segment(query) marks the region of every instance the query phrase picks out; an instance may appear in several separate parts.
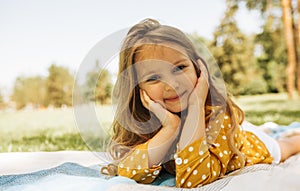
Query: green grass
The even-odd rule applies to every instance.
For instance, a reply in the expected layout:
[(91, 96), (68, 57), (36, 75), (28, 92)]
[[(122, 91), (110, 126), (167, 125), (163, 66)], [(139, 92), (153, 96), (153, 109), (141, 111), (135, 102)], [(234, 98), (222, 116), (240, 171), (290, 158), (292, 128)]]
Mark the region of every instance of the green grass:
[(300, 99), (294, 100), (289, 100), (287, 94), (266, 94), (264, 95), (248, 96), (244, 96), (238, 97), (234, 99), (239, 106), (245, 111), (245, 119), (253, 123), (253, 124), (260, 125), (266, 122), (273, 122), (277, 123), (281, 125), (287, 125), (292, 122), (296, 121), (300, 122)]
[[(105, 147), (107, 139), (103, 138), (103, 132), (95, 131), (99, 127), (99, 123), (93, 125), (91, 122), (89, 112), (82, 116), (86, 125), (83, 128), (81, 124), (80, 130), (85, 129), (88, 134), (84, 134), (84, 141), (75, 123), (75, 118), (73, 114), (73, 109), (68, 108), (66, 109), (30, 110), (18, 111), (0, 111), (0, 152), (48, 151), (71, 150), (92, 150), (102, 151)], [(283, 125), (287, 125), (294, 121), (300, 122), (300, 100), (288, 100), (286, 94), (268, 94), (266, 95), (234, 97), (234, 101), (245, 111), (246, 120), (258, 125), (271, 121)], [(96, 113), (99, 121), (102, 127), (108, 128), (113, 118), (113, 113), (110, 106), (102, 106), (96, 108)]]
[[(15, 111), (0, 111), (0, 152), (5, 152), (48, 151), (71, 150), (95, 150), (102, 151), (108, 139), (95, 139), (99, 138), (86, 133), (82, 137), (79, 132), (89, 128), (92, 125), (87, 122), (86, 127), (83, 127), (79, 130), (76, 125), (75, 119), (72, 108), (65, 109), (32, 110)], [(96, 109), (96, 113), (101, 125), (107, 128), (112, 120), (111, 109), (109, 106), (104, 106)]]

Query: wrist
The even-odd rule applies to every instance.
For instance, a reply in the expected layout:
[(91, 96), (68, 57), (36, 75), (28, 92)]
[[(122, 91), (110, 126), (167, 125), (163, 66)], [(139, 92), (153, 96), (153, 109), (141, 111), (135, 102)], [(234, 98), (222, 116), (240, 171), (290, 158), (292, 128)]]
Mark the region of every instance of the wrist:
[(166, 130), (164, 131), (169, 131), (174, 133), (177, 129), (180, 129), (180, 124), (181, 124), (179, 120), (179, 123), (176, 123), (165, 125), (161, 128)]
[(175, 140), (175, 139), (179, 134), (180, 130), (179, 126), (163, 126), (161, 130), (159, 132), (160, 135), (164, 135), (162, 136), (170, 140)]
[(204, 106), (199, 107), (199, 105), (190, 105), (188, 108), (188, 115), (198, 116), (200, 113), (204, 113)]
[(174, 114), (168, 113), (165, 120), (163, 120), (162, 125), (165, 128), (169, 129), (173, 129), (173, 130), (178, 128), (179, 127), (181, 123), (181, 119), (176, 115)]

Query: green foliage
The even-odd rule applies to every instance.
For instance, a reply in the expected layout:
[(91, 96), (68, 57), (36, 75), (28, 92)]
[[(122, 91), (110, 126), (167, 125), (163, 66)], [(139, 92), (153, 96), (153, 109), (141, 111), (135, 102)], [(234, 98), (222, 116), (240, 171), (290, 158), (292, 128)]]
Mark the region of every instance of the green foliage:
[(234, 0), (238, 2), (242, 2), (246, 3), (246, 7), (250, 10), (255, 10), (253, 9), (260, 11), (261, 13), (262, 14), (266, 12), (267, 12), (271, 5), (271, 4), (276, 5), (280, 5), (280, 0)]
[[(219, 25), (215, 30), (214, 34), (214, 38), (211, 42), (196, 35), (196, 33), (190, 35), (192, 41), (197, 49), (199, 49), (199, 43), (203, 42), (208, 46), (221, 70), (225, 82), (227, 86), (228, 91), (235, 95), (260, 94), (270, 92), (284, 92), (286, 86), (285, 77), (286, 79), (285, 69), (287, 61), (286, 50), (283, 35), (281, 16), (277, 14), (280, 13), (280, 1), (274, 0), (269, 1), (263, 0), (256, 0), (252, 1), (246, 0), (226, 0), (227, 8), (224, 16)], [(262, 28), (262, 32), (256, 35), (251, 35), (247, 36), (240, 31), (237, 25), (235, 18), (236, 13), (241, 3), (245, 3), (249, 9), (257, 9), (261, 11), (265, 23)]]
[(214, 38), (209, 47), (217, 62), (222, 72), (224, 80), (227, 85), (228, 90), (234, 95), (248, 94), (265, 93), (267, 89), (266, 88), (266, 84), (262, 77), (262, 75), (257, 66), (254, 57), (254, 46), (252, 37), (244, 35), (239, 29), (236, 22), (235, 18), (235, 14), (238, 8), (238, 4), (234, 1), (227, 1), (227, 9), (224, 17), (221, 21), (220, 25), (216, 29), (214, 33)]
[(284, 35), (281, 15), (282, 9), (280, 4), (280, 0), (238, 0), (238, 2), (246, 3), (246, 7), (250, 10), (260, 10), (262, 17), (260, 18), (264, 21), (264, 25), (262, 27), (262, 32), (256, 35), (255, 39), (256, 47), (259, 48), (259, 52), (257, 56), (257, 62), (264, 79), (267, 83), (267, 92), (281, 92), (285, 91), (286, 81), (286, 75), (285, 71), (287, 60), (286, 49), (284, 39)]
[(53, 64), (49, 67), (48, 72), (49, 70), (49, 77), (45, 78), (39, 76), (31, 77), (19, 77), (15, 80), (12, 96), (11, 94), (10, 99), (16, 103), (17, 109), (23, 109), (26, 105), (30, 104), (36, 108), (43, 106), (47, 106), (50, 104), (56, 107), (61, 107), (59, 106), (65, 105), (69, 106), (72, 105), (72, 90), (74, 81), (74, 77), (69, 73), (68, 69), (63, 67), (57, 66)]
[(87, 100), (100, 103), (101, 104), (108, 104), (111, 97), (111, 93), (113, 85), (112, 86), (111, 76), (108, 70), (99, 67), (99, 65), (97, 61), (95, 67), (91, 72), (87, 73), (87, 76), (85, 86), (85, 96)]
[[(250, 82), (246, 82), (247, 84), (240, 86), (238, 90), (240, 96), (241, 95), (249, 95), (258, 94), (262, 94), (267, 92), (267, 85), (266, 81), (262, 78), (258, 76), (257, 79), (252, 79), (248, 81)], [(256, 75), (257, 77), (257, 74)]]
[(49, 104), (54, 106), (56, 107), (60, 107), (63, 105), (71, 106), (72, 104), (72, 95), (74, 80), (74, 76), (70, 74), (69, 70), (66, 68), (61, 66), (57, 66), (53, 63), (48, 69), (49, 74), (47, 80), (47, 85), (46, 83), (47, 88), (47, 92)]
[(262, 47), (261, 54), (258, 56), (257, 61), (263, 73), (263, 76), (266, 81), (268, 85), (268, 92), (280, 92), (284, 91), (285, 87), (286, 77), (285, 69), (287, 61), (286, 49), (284, 41), (284, 37), (281, 24), (277, 21), (282, 18), (275, 18), (272, 16), (267, 17), (267, 22), (264, 27), (262, 33), (256, 35), (256, 44)]
[(45, 79), (39, 76), (35, 76), (37, 77), (18, 77), (15, 82), (14, 85), (13, 92), (11, 96), (11, 101), (15, 101), (17, 109), (20, 109), (24, 107), (28, 104), (32, 104), (34, 107), (38, 107), (42, 106), (46, 104), (46, 96)]

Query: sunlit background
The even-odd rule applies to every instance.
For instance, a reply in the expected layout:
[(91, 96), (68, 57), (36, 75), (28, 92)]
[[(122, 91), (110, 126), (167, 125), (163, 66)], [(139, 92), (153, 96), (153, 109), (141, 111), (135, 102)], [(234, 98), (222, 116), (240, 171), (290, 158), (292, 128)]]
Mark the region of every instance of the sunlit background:
[[(5, 89), (5, 93), (10, 92), (15, 80), (19, 76), (30, 76), (37, 75), (48, 76), (47, 68), (53, 63), (60, 66), (64, 66), (69, 68), (71, 72), (75, 72), (83, 59), (90, 49), (99, 41), (108, 35), (122, 29), (127, 28), (148, 17), (157, 19), (165, 24), (171, 25), (179, 28), (188, 33), (196, 32), (200, 36), (209, 39), (213, 39), (213, 33), (224, 15), (226, 5), (224, 0), (213, 0), (204, 3), (200, 1), (192, 1), (184, 5), (182, 1), (165, 1), (153, 0), (145, 2), (136, 0), (124, 1), (120, 1), (114, 0), (105, 2), (99, 1), (91, 1), (87, 2), (81, 0), (49, 1), (27, 0), (29, 1), (14, 0), (10, 1), (0, 1), (0, 23), (1, 27), (0, 34), (0, 58), (1, 66), (0, 87)], [(260, 27), (261, 23), (258, 11), (248, 11), (243, 5), (235, 17), (238, 25), (243, 32), (249, 34), (261, 31)]]
[[(146, 1), (139, 1), (135, 0), (123, 1), (112, 0), (107, 2), (97, 1), (69, 0), (62, 1), (14, 0), (0, 1), (0, 65), (1, 69), (0, 82), (0, 152), (23, 151), (83, 150), (89, 149), (78, 132), (73, 114), (72, 96), (75, 76), (81, 63), (92, 48), (104, 38), (118, 31), (129, 27), (146, 18), (154, 18), (165, 24), (177, 27), (186, 33), (196, 46), (200, 43), (204, 43), (210, 50), (220, 67), (228, 90), (232, 94), (233, 98), (246, 112), (246, 119), (258, 125), (271, 121), (280, 124), (287, 125), (294, 121), (300, 121), (300, 105), (298, 92), (300, 92), (299, 35), (299, 9), (296, 0), (290, 1), (291, 4), (280, 4), (289, 1), (243, 0), (182, 1), (172, 0), (160, 1), (156, 0)], [(113, 116), (111, 110), (111, 92), (117, 66), (112, 62), (108, 68), (104, 67), (100, 60), (94, 59), (94, 67), (87, 73), (84, 91), (85, 99), (97, 105), (96, 109), (100, 122), (105, 128), (109, 128)], [(284, 19), (283, 10), (291, 14), (292, 21)], [(293, 34), (290, 39), (286, 38), (287, 31)], [(94, 83), (98, 78), (97, 89)], [(98, 76), (100, 70), (103, 74)]]

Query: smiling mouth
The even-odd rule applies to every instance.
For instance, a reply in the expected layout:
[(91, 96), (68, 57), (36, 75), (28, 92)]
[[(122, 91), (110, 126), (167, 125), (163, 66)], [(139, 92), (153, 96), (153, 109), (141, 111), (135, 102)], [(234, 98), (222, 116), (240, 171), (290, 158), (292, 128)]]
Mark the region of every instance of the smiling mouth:
[(177, 95), (175, 97), (165, 98), (164, 101), (171, 102), (175, 102), (179, 100), (186, 92), (181, 93), (183, 94)]

